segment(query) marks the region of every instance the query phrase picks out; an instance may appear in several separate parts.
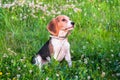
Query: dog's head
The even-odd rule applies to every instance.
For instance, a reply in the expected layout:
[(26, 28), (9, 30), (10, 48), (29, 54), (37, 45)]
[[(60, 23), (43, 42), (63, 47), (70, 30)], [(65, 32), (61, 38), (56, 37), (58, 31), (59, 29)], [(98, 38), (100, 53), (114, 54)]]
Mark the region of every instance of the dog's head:
[(47, 28), (51, 35), (56, 36), (65, 36), (69, 31), (73, 30), (74, 26), (75, 23), (70, 20), (69, 17), (68, 17), (64, 15), (61, 15), (57, 16), (57, 17), (52, 19), (48, 25)]

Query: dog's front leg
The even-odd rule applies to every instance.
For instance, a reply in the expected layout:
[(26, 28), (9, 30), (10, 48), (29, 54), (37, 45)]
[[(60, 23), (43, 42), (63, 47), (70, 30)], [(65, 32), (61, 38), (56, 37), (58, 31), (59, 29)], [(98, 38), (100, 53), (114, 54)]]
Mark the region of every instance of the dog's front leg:
[(68, 63), (69, 67), (72, 67), (72, 63), (71, 58), (70, 51), (68, 50), (65, 56), (65, 59)]

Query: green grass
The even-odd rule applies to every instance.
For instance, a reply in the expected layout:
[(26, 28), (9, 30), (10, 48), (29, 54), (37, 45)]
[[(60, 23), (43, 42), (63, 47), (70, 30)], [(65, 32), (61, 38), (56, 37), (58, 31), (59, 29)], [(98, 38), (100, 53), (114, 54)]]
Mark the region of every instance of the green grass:
[[(22, 5), (22, 4), (19, 4), (25, 0), (17, 0), (17, 2), (12, 6), (8, 8), (5, 8), (5, 4), (12, 3), (10, 4), (14, 3), (14, 0), (2, 0), (1, 2), (0, 0), (1, 5), (0, 10), (0, 80), (47, 80), (45, 79), (52, 80), (107, 80), (116, 80), (120, 79), (120, 14), (120, 1), (118, 0), (65, 0), (47, 0), (49, 1), (43, 0), (34, 0), (35, 5), (39, 6), (40, 7), (29, 6), (29, 0)], [(31, 64), (31, 57), (37, 53), (38, 51), (42, 46), (49, 38), (49, 34), (47, 30), (46, 31), (46, 26), (51, 19), (59, 14), (63, 14), (69, 16), (75, 23), (75, 28), (74, 30), (69, 37), (69, 41), (71, 45), (71, 52), (73, 63), (72, 67), (70, 69), (68, 66), (65, 60), (61, 63), (57, 62), (53, 60), (48, 64), (43, 66), (43, 69), (40, 71), (38, 67), (34, 65)]]

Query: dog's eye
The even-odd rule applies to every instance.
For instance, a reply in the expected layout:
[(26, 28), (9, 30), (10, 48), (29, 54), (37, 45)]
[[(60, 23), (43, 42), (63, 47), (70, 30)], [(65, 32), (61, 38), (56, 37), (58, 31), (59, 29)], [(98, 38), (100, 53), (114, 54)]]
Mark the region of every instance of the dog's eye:
[(64, 19), (62, 19), (62, 21), (67, 21)]

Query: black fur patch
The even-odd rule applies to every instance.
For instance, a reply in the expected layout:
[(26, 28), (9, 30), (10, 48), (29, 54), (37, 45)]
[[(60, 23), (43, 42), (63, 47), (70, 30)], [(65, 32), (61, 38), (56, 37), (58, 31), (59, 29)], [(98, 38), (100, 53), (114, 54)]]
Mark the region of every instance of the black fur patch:
[(39, 51), (37, 54), (40, 55), (43, 60), (47, 60), (46, 57), (51, 57), (50, 54), (49, 46), (50, 40), (50, 38), (43, 46)]

